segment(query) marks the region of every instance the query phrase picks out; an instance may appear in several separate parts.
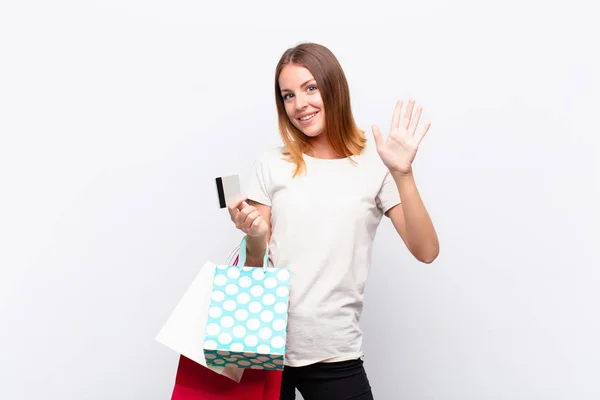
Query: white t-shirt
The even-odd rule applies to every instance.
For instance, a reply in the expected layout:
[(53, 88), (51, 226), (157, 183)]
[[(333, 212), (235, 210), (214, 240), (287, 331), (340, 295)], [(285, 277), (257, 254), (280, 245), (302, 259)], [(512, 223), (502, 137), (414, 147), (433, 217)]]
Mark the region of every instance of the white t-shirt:
[(384, 213), (400, 202), (398, 190), (392, 177), (377, 153), (374, 144), (369, 141), (362, 153), (354, 158), (356, 165), (348, 159), (318, 159), (305, 155), (306, 173), (293, 178), (294, 163), (283, 160), (282, 147), (266, 151), (256, 162), (245, 192), (249, 199), (271, 207), (272, 234), (269, 246), (271, 263), (276, 267), (288, 267), (291, 271), (291, 280), (285, 365), (302, 366), (319, 362), (336, 362), (362, 357), (362, 333), (359, 327), (359, 321), (363, 306), (364, 289), (370, 265), (372, 246), (376, 231)]

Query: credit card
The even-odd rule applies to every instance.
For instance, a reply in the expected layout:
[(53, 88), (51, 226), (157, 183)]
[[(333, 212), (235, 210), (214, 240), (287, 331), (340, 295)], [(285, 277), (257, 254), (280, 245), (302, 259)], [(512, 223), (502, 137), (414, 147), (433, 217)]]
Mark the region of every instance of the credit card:
[(218, 177), (215, 179), (219, 204), (220, 208), (226, 208), (229, 203), (235, 198), (239, 197), (241, 193), (239, 175), (230, 175), (232, 176)]

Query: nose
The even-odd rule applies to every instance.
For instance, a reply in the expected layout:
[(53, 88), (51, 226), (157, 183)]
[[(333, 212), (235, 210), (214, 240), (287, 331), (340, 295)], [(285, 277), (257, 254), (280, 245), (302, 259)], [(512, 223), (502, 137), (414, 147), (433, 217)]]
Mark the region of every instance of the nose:
[(295, 106), (296, 110), (301, 110), (307, 107), (307, 100), (305, 96), (303, 94), (299, 94), (295, 96)]

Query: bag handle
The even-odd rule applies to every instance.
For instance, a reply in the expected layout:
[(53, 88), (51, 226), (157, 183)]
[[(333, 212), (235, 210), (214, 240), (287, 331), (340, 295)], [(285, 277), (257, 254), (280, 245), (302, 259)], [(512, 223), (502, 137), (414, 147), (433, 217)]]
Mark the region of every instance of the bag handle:
[[(245, 266), (246, 259), (247, 245), (247, 236), (244, 236), (240, 244), (239, 249), (238, 267), (241, 269)], [(265, 255), (264, 255), (262, 268), (265, 270), (269, 267), (269, 250), (268, 243), (266, 243)]]

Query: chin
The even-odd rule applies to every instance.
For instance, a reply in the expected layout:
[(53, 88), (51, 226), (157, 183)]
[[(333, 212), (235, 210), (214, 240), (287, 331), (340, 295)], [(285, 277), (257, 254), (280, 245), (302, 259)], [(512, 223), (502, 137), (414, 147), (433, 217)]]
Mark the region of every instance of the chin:
[(310, 138), (315, 138), (321, 135), (321, 132), (316, 133), (312, 133), (308, 132), (310, 133), (303, 132), (305, 135), (306, 136)]
[(309, 129), (297, 127), (304, 135), (310, 138), (315, 138), (319, 136), (323, 133), (323, 129)]

